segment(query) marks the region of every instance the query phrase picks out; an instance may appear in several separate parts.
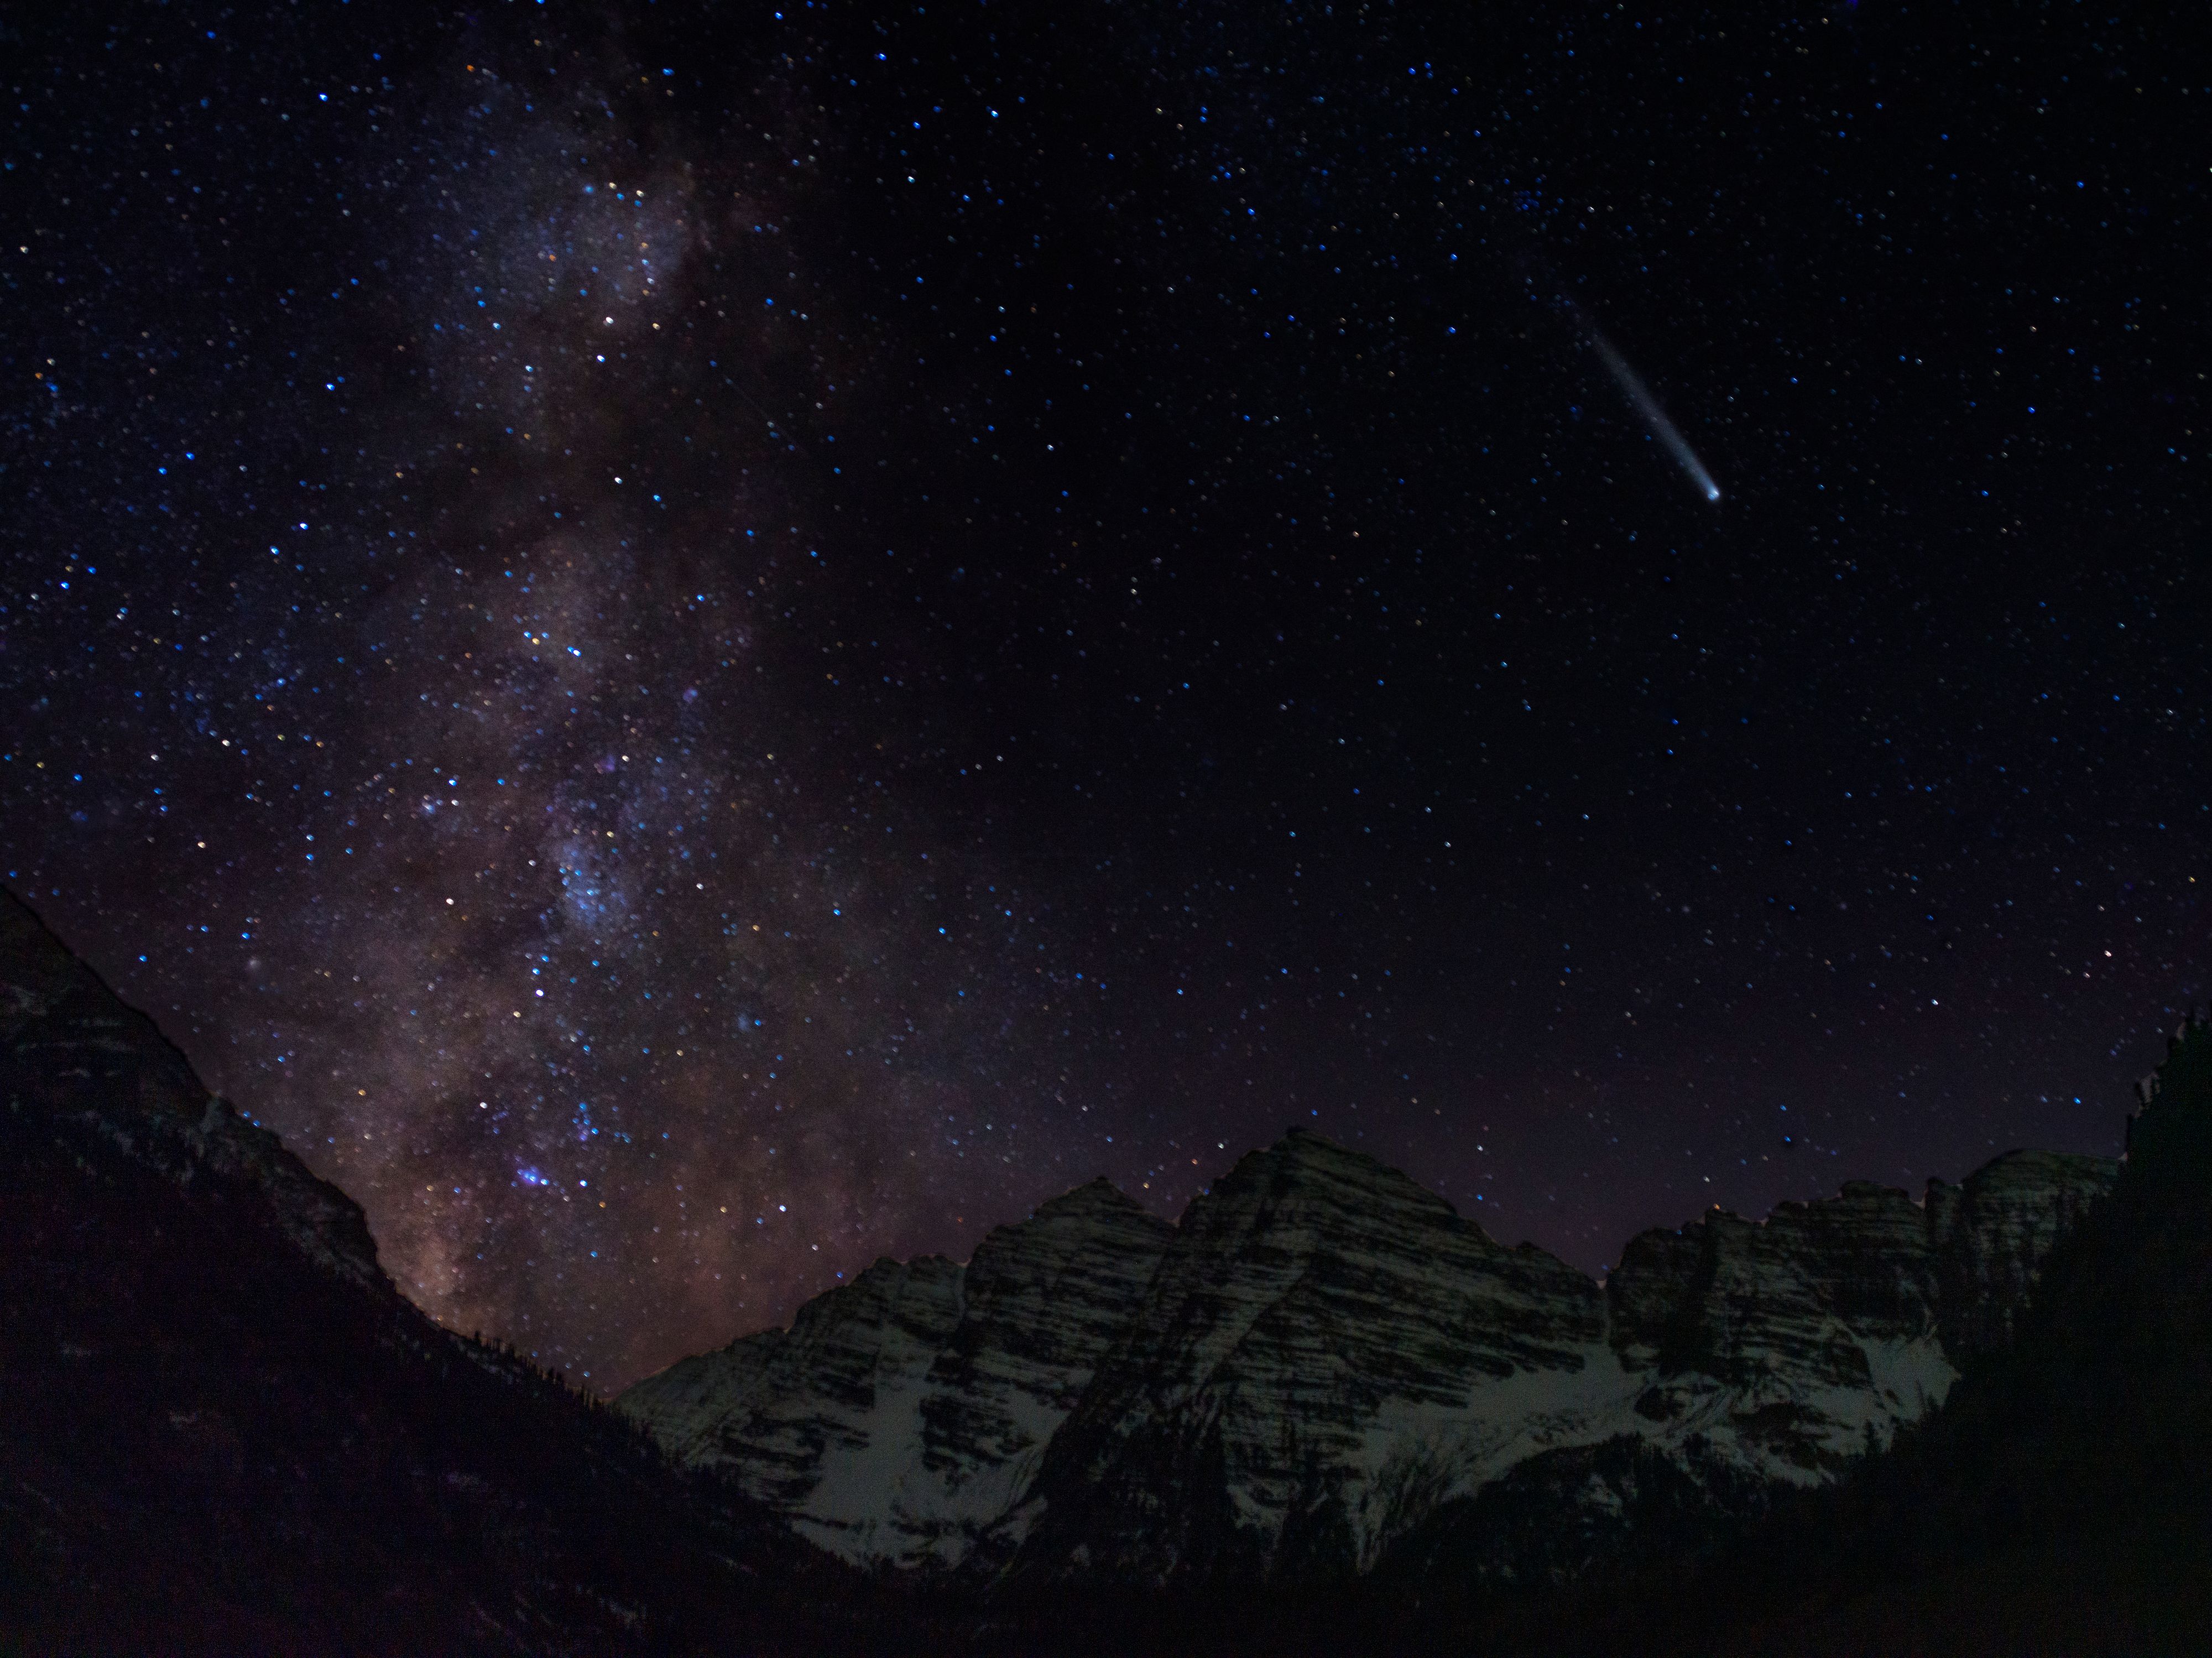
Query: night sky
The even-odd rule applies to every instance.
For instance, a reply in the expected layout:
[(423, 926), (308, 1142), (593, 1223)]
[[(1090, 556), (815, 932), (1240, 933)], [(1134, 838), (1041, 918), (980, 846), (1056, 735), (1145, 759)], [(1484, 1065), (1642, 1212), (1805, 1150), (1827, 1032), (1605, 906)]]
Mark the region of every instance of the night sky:
[(2206, 501), (2212, 76), (2151, 6), (1844, 4), (1794, 11), (1264, 3), (477, 5), (301, 4), (17, 7), (0, 37), (9, 110), (0, 173), (0, 877), (184, 1046), (204, 1077), (364, 1204), (393, 1277), (440, 1319), (510, 1339), (602, 1389), (769, 1322), (880, 1254), (949, 1251), (1100, 1173), (1170, 1216), (1243, 1152), (1303, 1123), (1402, 1167), (1510, 1242), (1529, 1237), (1595, 1272), (1635, 1230), (1877, 1179), (1917, 1188), (2017, 1145), (2117, 1152), (2132, 1081), (2212, 978)]

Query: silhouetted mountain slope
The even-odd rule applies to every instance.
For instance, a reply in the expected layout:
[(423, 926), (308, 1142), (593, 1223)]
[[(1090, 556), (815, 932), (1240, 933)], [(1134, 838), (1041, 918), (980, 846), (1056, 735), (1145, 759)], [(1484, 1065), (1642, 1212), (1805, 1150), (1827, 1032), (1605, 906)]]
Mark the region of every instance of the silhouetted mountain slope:
[(582, 1653), (866, 1649), (868, 1600), (844, 1572), (735, 1493), (678, 1475), (632, 1428), (519, 1361), (442, 1330), (398, 1296), (380, 1270), (359, 1209), (203, 1087), (149, 1020), (125, 1006), (14, 898), (0, 893), (0, 1650), (91, 1653)]
[[(1461, 1525), (1405, 1549), (1349, 1593), (1183, 1606), (1169, 1618), (1101, 1607), (1087, 1622), (1102, 1631), (1084, 1650), (1303, 1655), (1362, 1649), (1443, 1655), (2179, 1655), (2212, 1652), (2212, 1029), (2194, 1020), (2181, 1029), (2130, 1127), (2129, 1156), (2110, 1196), (2090, 1210), (2051, 1254), (2005, 1344), (1972, 1357), (1942, 1406), (1829, 1486), (1787, 1495), (1756, 1521), (1717, 1520), (1645, 1447), (1600, 1447), (1598, 1474), (1630, 1493), (1648, 1522), (1608, 1540), (1610, 1554), (1575, 1556), (1573, 1533), (1539, 1526), (1548, 1557), (1530, 1554), (1528, 1524), (1586, 1472), (1566, 1459), (1531, 1461), (1479, 1496)], [(1484, 1559), (1514, 1552), (1567, 1567), (1566, 1582), (1501, 1590)], [(1003, 1651), (1023, 1649), (1012, 1628)]]
[[(2011, 1322), (2011, 1339), (1974, 1354), (1941, 1406), (1830, 1487), (1788, 1496), (1755, 1524), (1729, 1524), (1676, 1507), (1606, 1565), (1556, 1589), (1504, 1596), (1480, 1588), (1474, 1567), (1501, 1546), (1496, 1531), (1472, 1522), (1425, 1552), (1408, 1552), (1376, 1576), (1367, 1607), (1391, 1644), (1490, 1654), (2153, 1654), (2212, 1652), (2212, 1033), (2195, 1021), (2180, 1029), (2130, 1128), (2129, 1155), (2111, 1192), (2057, 1239)], [(1258, 1638), (1251, 1650), (1304, 1650), (1302, 1636)], [(1662, 1481), (1645, 1499), (1663, 1511), (1669, 1490)]]
[[(1948, 1649), (1969, 1652), (2188, 1653), (2212, 1651), (2212, 1029), (2195, 1018), (2178, 1030), (2130, 1128), (2128, 1156), (2115, 1188), (2051, 1255), (2013, 1343), (1970, 1367), (1942, 1411), (1837, 1491), (1780, 1516), (1703, 1574), (1701, 1583), (1755, 1585), (1777, 1609), (1736, 1621), (1733, 1649), (1835, 1653), (1905, 1649), (1909, 1633), (1939, 1618), (1960, 1633)], [(1821, 1562), (1811, 1597), (1795, 1586), (1808, 1557)]]
[[(1751, 1224), (1722, 1214), (1636, 1241), (1602, 1290), (1531, 1248), (1504, 1249), (1395, 1171), (1308, 1134), (1249, 1157), (1176, 1229), (1095, 1184), (994, 1233), (970, 1262), (885, 1263), (773, 1332), (680, 1365), (638, 1395), (639, 1412), (709, 1472), (673, 1469), (633, 1424), (502, 1353), (443, 1332), (392, 1290), (356, 1206), (200, 1085), (172, 1047), (0, 894), (0, 1651), (46, 1653), (1219, 1654), (2189, 1653), (2212, 1643), (2212, 1030), (2184, 1028), (2131, 1127), (2126, 1163), (2015, 1153), (1919, 1202), (1867, 1185)], [(787, 1514), (862, 1560), (935, 1566), (930, 1594), (892, 1596), (785, 1529)]]

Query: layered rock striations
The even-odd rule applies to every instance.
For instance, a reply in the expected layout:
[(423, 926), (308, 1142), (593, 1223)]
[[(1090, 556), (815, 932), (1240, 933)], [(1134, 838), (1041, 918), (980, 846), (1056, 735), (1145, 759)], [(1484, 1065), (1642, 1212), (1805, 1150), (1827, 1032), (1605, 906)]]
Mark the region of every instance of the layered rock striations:
[(1249, 1156), (1188, 1209), (1130, 1327), (1052, 1448), (1036, 1485), (992, 1542), (1017, 1575), (1052, 1576), (1097, 1570), (1143, 1581), (1241, 1579), (1297, 1565), (1365, 1564), (1401, 1515), (1440, 1473), (1434, 1447), (1444, 1438), (1469, 1466), (1501, 1465), (1547, 1442), (1552, 1418), (1620, 1394), (1606, 1350), (1603, 1294), (1588, 1277), (1534, 1248), (1507, 1249), (1403, 1175), (1312, 1133), (1295, 1132), (1270, 1151)]
[(731, 1471), (748, 1490), (787, 1513), (803, 1533), (851, 1559), (900, 1566), (956, 1566), (1031, 1486), (1047, 1445), (1084, 1395), (1098, 1363), (1127, 1331), (1174, 1230), (1102, 1179), (1044, 1205), (1027, 1221), (993, 1230), (964, 1266), (935, 1255), (903, 1264), (886, 1260), (804, 1307), (789, 1331), (769, 1330), (679, 1363), (626, 1391), (618, 1407), (647, 1426), (684, 1462)]
[(875, 1566), (930, 1568), (978, 1584), (1243, 1582), (1372, 1570), (1393, 1558), (1445, 1557), (1503, 1578), (1577, 1570), (1626, 1527), (1688, 1512), (1742, 1513), (1782, 1487), (1826, 1480), (1940, 1402), (1968, 1356), (2003, 1341), (2045, 1256), (2117, 1174), (2109, 1160), (2023, 1151), (2001, 1157), (1958, 1186), (1932, 1181), (1923, 1199), (1864, 1182), (1753, 1223), (1723, 1212), (1633, 1240), (1603, 1286), (1531, 1244), (1509, 1249), (1403, 1175), (1310, 1133), (1245, 1157), (1170, 1229), (1098, 1181), (991, 1236), (969, 1264), (889, 1261), (804, 1309), (791, 1329), (750, 1337), (640, 1383), (617, 1402), (688, 1461), (724, 1467), (833, 1551)]

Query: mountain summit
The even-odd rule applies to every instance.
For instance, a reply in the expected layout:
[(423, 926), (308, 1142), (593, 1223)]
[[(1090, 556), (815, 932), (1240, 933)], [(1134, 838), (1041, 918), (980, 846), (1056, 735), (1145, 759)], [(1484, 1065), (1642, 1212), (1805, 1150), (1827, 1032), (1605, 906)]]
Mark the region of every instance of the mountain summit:
[[(1933, 1628), (1958, 1652), (2192, 1650), (2202, 1644), (2212, 1194), (2212, 1027), (2185, 1025), (2131, 1126), (2125, 1163), (2017, 1151), (1919, 1198), (1865, 1182), (1753, 1223), (1722, 1212), (1632, 1240), (1603, 1286), (1528, 1244), (1508, 1248), (1397, 1170), (1305, 1132), (1244, 1157), (1172, 1226), (1097, 1181), (989, 1235), (970, 1260), (883, 1261), (796, 1319), (639, 1383), (611, 1413), (502, 1348), (440, 1329), (384, 1278), (358, 1208), (198, 1082), (179, 1054), (4, 893), (0, 897), (0, 1647), (20, 1651), (611, 1652), (1327, 1652), (1364, 1648), (1559, 1653), (1912, 1650)], [(872, 1578), (992, 1594), (886, 1595)]]
[(754, 1334), (635, 1384), (616, 1403), (690, 1465), (723, 1469), (824, 1546), (857, 1563), (970, 1583), (1218, 1587), (1362, 1573), (1449, 1548), (1498, 1582), (1567, 1575), (1656, 1513), (1722, 1519), (1757, 1512), (1781, 1491), (1826, 1483), (1937, 1406), (1971, 1357), (2003, 1342), (2050, 1249), (2118, 1176), (2112, 1160), (2024, 1151), (1999, 1157), (1957, 1186), (1931, 1181), (1921, 1199), (1863, 1181), (1753, 1222), (1723, 1212), (1632, 1240), (1603, 1285), (1533, 1245), (1508, 1248), (1402, 1173), (1317, 1134), (1300, 1130), (1241, 1161), (1170, 1228), (1100, 1181), (991, 1233), (966, 1266), (937, 1257), (878, 1265), (803, 1308), (791, 1328)]

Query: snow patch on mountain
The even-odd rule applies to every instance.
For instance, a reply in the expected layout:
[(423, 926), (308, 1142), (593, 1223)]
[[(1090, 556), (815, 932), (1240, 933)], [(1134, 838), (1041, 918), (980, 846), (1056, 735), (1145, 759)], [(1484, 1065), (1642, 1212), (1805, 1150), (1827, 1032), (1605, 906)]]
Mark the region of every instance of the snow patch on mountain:
[(1829, 1479), (1941, 1403), (1967, 1355), (2003, 1339), (2045, 1255), (2117, 1174), (2110, 1161), (2028, 1151), (2002, 1157), (1959, 1186), (1931, 1182), (1923, 1199), (1863, 1181), (1753, 1223), (1722, 1212), (1632, 1240), (1602, 1286), (1533, 1245), (1507, 1248), (1399, 1171), (1304, 1130), (1242, 1160), (1171, 1227), (1098, 1181), (989, 1236), (970, 1262), (885, 1260), (802, 1309), (790, 1330), (761, 1333), (646, 1379), (617, 1401), (686, 1461), (724, 1467), (825, 1547), (872, 1566), (953, 1574), (974, 1583), (1073, 1581), (1146, 1584), (1370, 1570), (1404, 1539), (1519, 1470), (1548, 1469), (1514, 1500), (1548, 1504), (1536, 1521), (1586, 1541), (1660, 1483), (1725, 1503)]

